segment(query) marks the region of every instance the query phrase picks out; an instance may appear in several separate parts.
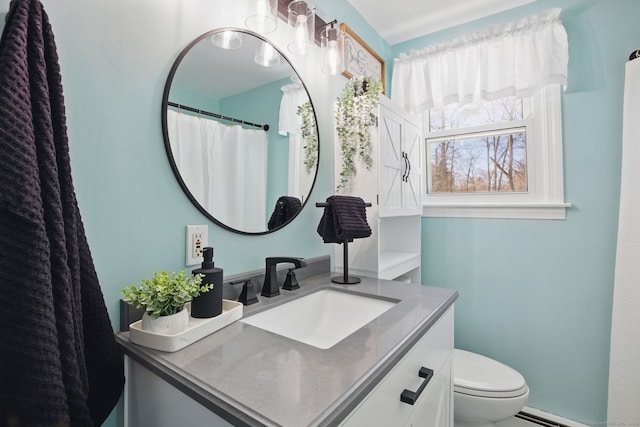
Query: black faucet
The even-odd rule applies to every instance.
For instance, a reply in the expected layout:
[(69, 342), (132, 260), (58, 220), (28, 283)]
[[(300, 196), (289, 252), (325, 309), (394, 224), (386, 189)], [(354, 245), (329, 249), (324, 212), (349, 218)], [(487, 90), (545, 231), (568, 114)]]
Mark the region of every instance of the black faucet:
[(272, 297), (280, 294), (276, 268), (277, 264), (282, 263), (293, 263), (296, 268), (306, 267), (307, 266), (305, 258), (285, 257), (267, 257), (266, 262), (264, 283), (263, 285), (261, 295), (267, 297)]

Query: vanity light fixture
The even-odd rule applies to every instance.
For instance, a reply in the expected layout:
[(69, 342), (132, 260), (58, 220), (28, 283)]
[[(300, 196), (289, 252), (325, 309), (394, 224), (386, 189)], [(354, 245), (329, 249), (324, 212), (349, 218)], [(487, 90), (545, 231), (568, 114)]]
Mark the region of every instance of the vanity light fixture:
[(242, 37), (240, 32), (234, 31), (222, 31), (224, 32), (217, 33), (211, 36), (211, 40), (215, 46), (225, 49), (236, 49), (242, 46)]
[(245, 20), (245, 24), (249, 29), (261, 34), (267, 34), (276, 30), (277, 26), (277, 12), (278, 0), (253, 0), (254, 5), (252, 15)]
[(288, 50), (297, 55), (304, 55), (313, 49), (315, 45), (315, 9), (314, 5), (306, 1), (300, 0), (290, 2), (287, 9), (288, 13), (288, 23), (290, 27), (291, 37), (288, 46)]
[(274, 67), (280, 64), (281, 60), (281, 57), (279, 53), (272, 45), (264, 41), (262, 41), (257, 44), (254, 56), (254, 61), (259, 65), (266, 67)]
[(321, 34), (321, 41), (322, 63), (321, 69), (323, 73), (331, 75), (336, 75), (344, 71), (344, 66), (341, 55), (344, 48), (344, 33), (338, 28), (334, 28), (334, 24), (337, 24), (337, 20), (333, 20), (325, 25), (325, 27)]

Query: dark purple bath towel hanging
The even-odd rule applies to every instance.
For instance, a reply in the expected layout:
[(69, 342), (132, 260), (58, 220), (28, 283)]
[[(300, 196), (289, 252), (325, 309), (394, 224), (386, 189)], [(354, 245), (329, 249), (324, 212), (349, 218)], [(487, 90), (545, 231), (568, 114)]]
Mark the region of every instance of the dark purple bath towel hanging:
[(296, 216), (303, 206), (299, 198), (288, 196), (282, 196), (277, 201), (276, 206), (268, 222), (268, 230), (272, 230), (285, 224)]
[(124, 384), (122, 357), (118, 351), (80, 216), (71, 176), (65, 113), (59, 66), (53, 34), (46, 15), (39, 0), (12, 0), (0, 44), (0, 425), (37, 427), (68, 426), (100, 426), (117, 402)]
[(362, 238), (369, 237), (372, 232), (366, 218), (366, 204), (360, 197), (348, 196), (330, 196), (326, 201), (323, 215), (317, 228), (317, 232), (323, 239), (324, 243), (341, 243), (346, 240), (351, 241), (356, 238)]

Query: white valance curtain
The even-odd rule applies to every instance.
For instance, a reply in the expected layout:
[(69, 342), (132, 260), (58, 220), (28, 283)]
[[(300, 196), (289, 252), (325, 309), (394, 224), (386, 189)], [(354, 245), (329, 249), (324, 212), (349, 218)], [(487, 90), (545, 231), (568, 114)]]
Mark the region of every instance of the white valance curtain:
[(245, 129), (238, 125), (230, 126), (205, 118), (168, 110), (167, 115), (167, 126), (174, 160), (184, 182), (196, 200), (219, 221), (232, 228), (248, 232), (263, 232), (266, 228), (267, 217), (266, 206), (267, 157), (268, 139), (264, 130)]
[(561, 9), (555, 8), (505, 25), (493, 27), (486, 31), (460, 37), (450, 42), (431, 45), (409, 54), (402, 54), (395, 60), (392, 79), (392, 99), (409, 111), (418, 114), (434, 107), (440, 107), (452, 103), (469, 103), (481, 99), (492, 100), (507, 96), (529, 97), (544, 86), (551, 84), (567, 85), (568, 46), (567, 35), (560, 18)]

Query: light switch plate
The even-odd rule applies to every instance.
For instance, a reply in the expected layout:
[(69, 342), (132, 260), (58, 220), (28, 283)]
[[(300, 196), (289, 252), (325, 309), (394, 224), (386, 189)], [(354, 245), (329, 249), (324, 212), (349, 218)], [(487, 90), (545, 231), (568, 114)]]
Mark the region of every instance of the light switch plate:
[(201, 264), (203, 260), (202, 253), (203, 248), (208, 245), (208, 225), (187, 225), (186, 230), (185, 261), (185, 265), (189, 266)]

